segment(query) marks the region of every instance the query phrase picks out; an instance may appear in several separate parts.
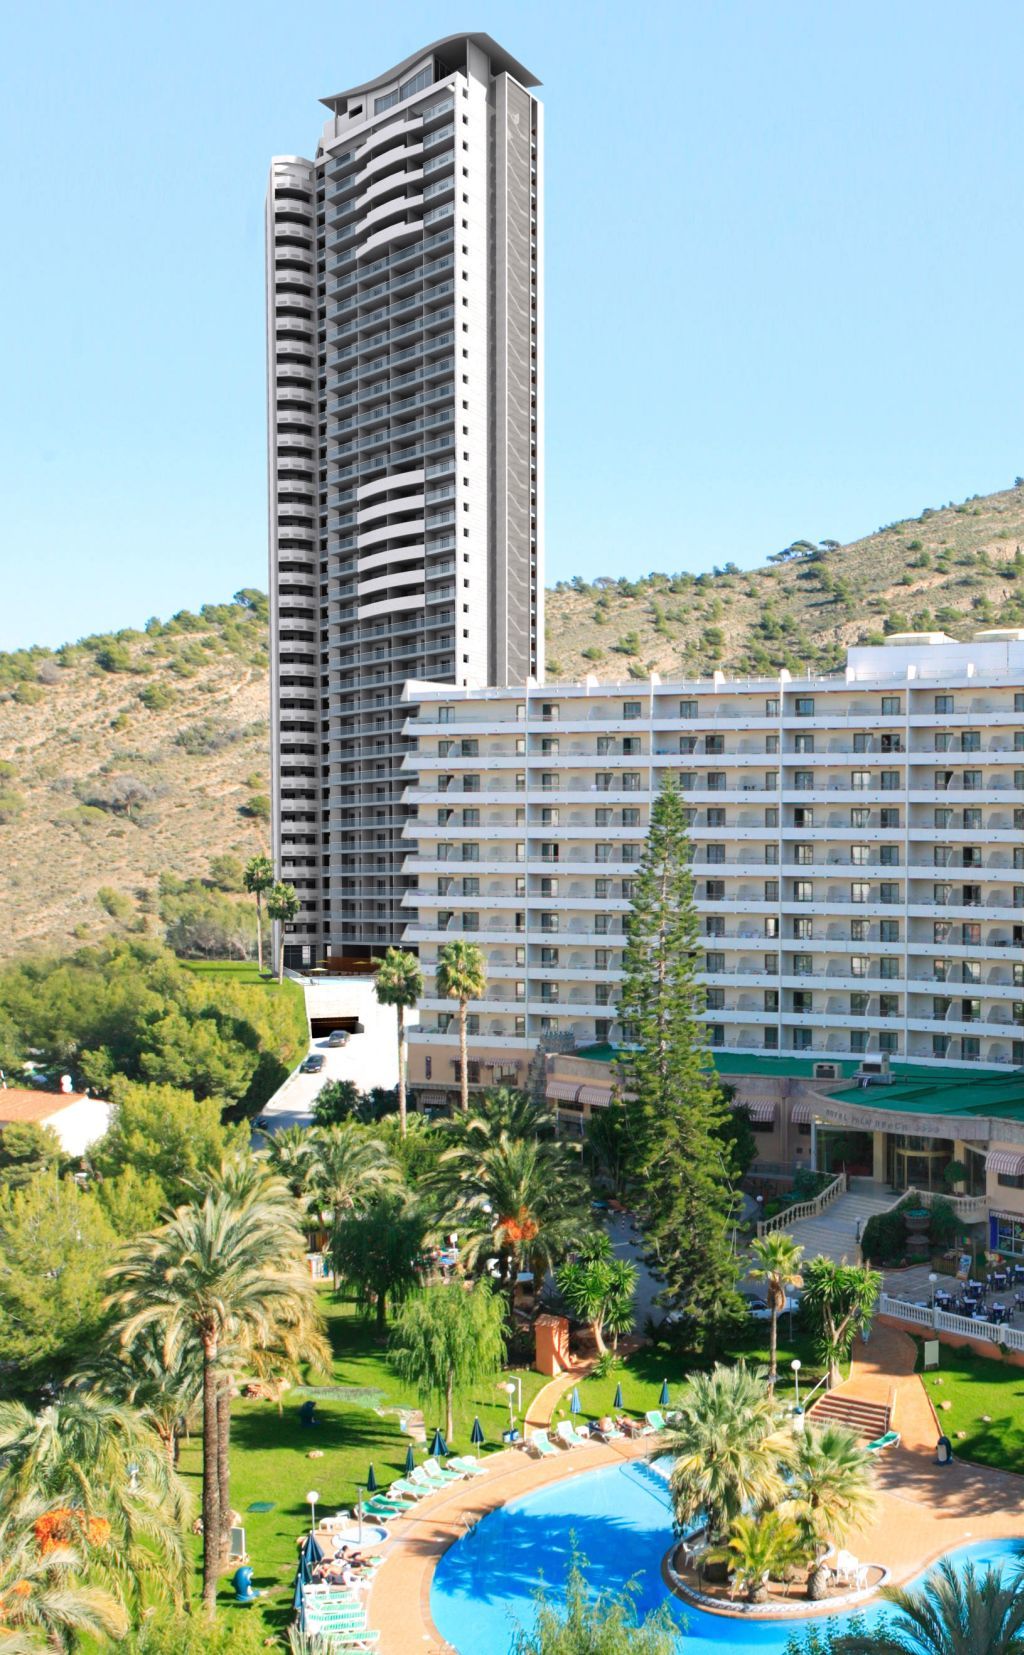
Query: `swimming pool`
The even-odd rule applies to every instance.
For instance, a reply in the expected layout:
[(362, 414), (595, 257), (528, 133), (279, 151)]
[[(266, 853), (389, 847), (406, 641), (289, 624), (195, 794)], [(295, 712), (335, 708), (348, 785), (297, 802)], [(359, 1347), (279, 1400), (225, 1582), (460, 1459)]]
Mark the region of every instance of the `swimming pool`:
[[(661, 1562), (674, 1537), (667, 1482), (650, 1466), (636, 1461), (579, 1474), (521, 1497), (492, 1512), (443, 1554), (436, 1568), (431, 1589), (431, 1614), (440, 1633), (462, 1655), (506, 1655), (517, 1624), (532, 1625), (535, 1590), (542, 1582), (555, 1595), (564, 1584), (571, 1561), (571, 1536), (588, 1561), (587, 1575), (594, 1584), (617, 1590), (635, 1577), (639, 1590), (635, 1601), (641, 1616), (668, 1601), (686, 1634), (680, 1640), (681, 1655), (721, 1655), (724, 1647), (767, 1655), (783, 1655), (788, 1637), (808, 1621), (764, 1622), (715, 1615), (670, 1597), (661, 1578)], [(1005, 1563), (1024, 1552), (1024, 1541), (991, 1541), (961, 1547), (953, 1556), (962, 1561)], [(884, 1612), (881, 1605), (868, 1605), (858, 1611), (870, 1626)]]

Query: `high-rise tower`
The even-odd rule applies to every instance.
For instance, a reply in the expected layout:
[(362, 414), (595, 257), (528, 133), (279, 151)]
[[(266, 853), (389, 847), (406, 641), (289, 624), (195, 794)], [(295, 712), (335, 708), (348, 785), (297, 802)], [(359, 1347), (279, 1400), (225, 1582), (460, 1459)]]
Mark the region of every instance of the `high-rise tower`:
[(531, 91), (537, 80), (484, 33), (439, 40), (366, 84), (323, 100), (330, 112), (314, 160), (281, 156), (272, 162), (266, 209), (274, 851), (281, 877), (297, 886), (303, 909), (286, 940), (286, 959), (298, 967), (322, 954), (378, 951), (402, 936), (405, 855), (402, 759), (408, 748), (402, 692), (408, 679), (482, 685), (541, 675), (543, 668), (542, 109)]

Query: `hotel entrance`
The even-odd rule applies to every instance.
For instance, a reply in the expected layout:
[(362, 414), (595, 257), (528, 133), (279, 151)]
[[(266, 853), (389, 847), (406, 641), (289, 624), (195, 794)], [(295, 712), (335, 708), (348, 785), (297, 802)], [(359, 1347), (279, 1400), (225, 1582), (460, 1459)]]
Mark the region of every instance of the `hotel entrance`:
[(872, 1132), (850, 1129), (819, 1127), (817, 1134), (817, 1167), (819, 1171), (835, 1175), (844, 1172), (851, 1176), (872, 1177), (874, 1173), (874, 1136)]
[(933, 1192), (944, 1192), (943, 1173), (946, 1167), (954, 1158), (954, 1143), (949, 1139), (901, 1134), (887, 1134), (885, 1139), (886, 1179), (898, 1192), (912, 1188)]

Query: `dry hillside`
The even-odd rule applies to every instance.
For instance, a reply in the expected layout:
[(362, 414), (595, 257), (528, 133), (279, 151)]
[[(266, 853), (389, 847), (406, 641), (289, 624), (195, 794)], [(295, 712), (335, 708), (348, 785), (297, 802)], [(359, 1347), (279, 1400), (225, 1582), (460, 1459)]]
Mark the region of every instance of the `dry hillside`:
[(845, 646), (911, 627), (940, 630), (961, 638), (986, 625), (1024, 625), (1024, 484), (1003, 492), (920, 513), (851, 544), (798, 542), (757, 569), (742, 573), (733, 564), (704, 576), (654, 574), (634, 580), (608, 578), (559, 584), (547, 597), (547, 663), (549, 679), (575, 679), (588, 672), (605, 681), (646, 676), (652, 669), (665, 676), (704, 676), (716, 669), (751, 675), (780, 668), (830, 670), (841, 663)]
[(229, 851), (244, 859), (268, 844), (266, 607), (261, 593), (246, 593), (244, 603), (206, 607), (198, 617), (184, 612), (168, 623), (151, 622), (146, 630), (90, 639), (58, 651), (30, 650), (0, 657), (0, 882), (5, 910), (0, 955), (11, 956), (26, 944), (68, 948), (123, 927), (163, 934), (157, 911), (157, 885), (162, 872), (205, 877), (213, 856)]
[[(163, 931), (158, 909), (161, 874), (206, 879), (214, 856), (246, 857), (266, 847), (268, 798), (266, 603), (261, 593), (245, 592), (235, 602), (148, 623), (147, 630), (90, 638), (56, 651), (30, 648), (0, 657), (0, 885), (5, 905), (0, 957), (29, 945), (67, 948), (117, 929)], [(921, 513), (847, 546), (799, 542), (751, 573), (729, 567), (707, 576), (665, 575), (561, 584), (547, 597), (549, 678), (705, 675), (716, 668), (735, 673), (837, 666), (846, 645), (914, 625), (964, 636), (985, 625), (1024, 624), (1024, 484), (1004, 492)]]

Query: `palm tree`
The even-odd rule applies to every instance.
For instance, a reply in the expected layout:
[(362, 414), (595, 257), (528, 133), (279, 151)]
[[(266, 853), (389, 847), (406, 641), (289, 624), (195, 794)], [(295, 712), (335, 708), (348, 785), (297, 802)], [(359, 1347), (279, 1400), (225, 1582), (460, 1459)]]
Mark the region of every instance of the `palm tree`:
[(671, 1483), (676, 1520), (682, 1525), (703, 1511), (713, 1536), (722, 1536), (747, 1506), (758, 1512), (781, 1501), (787, 1489), (780, 1470), (792, 1458), (792, 1434), (782, 1429), (783, 1413), (765, 1388), (766, 1370), (750, 1371), (742, 1361), (732, 1368), (718, 1364), (708, 1373), (694, 1374), (679, 1402), (666, 1450), (675, 1457)]
[[(831, 1541), (840, 1542), (873, 1512), (874, 1500), (871, 1485), (871, 1457), (853, 1432), (836, 1423), (827, 1423), (819, 1430), (809, 1428), (795, 1439), (785, 1500), (780, 1510), (795, 1521), (805, 1539), (807, 1551), (817, 1558)], [(811, 1575), (810, 1596), (820, 1595), (825, 1582)]]
[(945, 1559), (930, 1572), (922, 1588), (913, 1590), (885, 1587), (881, 1595), (899, 1611), (873, 1631), (835, 1637), (833, 1655), (905, 1655), (912, 1649), (916, 1655), (1020, 1655), (1024, 1652), (1024, 1570), (1019, 1565), (1005, 1576), (997, 1566), (989, 1565), (981, 1575), (970, 1562), (964, 1569)]
[(279, 984), (283, 982), (285, 935), (285, 925), (292, 922), (300, 910), (301, 903), (294, 886), (285, 882), (273, 883), (267, 894), (266, 904), (269, 917), (279, 924), (277, 979)]
[(225, 1356), (237, 1358), (238, 1349), (273, 1344), (283, 1326), (315, 1329), (318, 1324), (314, 1287), (305, 1262), (305, 1237), (287, 1189), (265, 1186), (243, 1201), (226, 1188), (212, 1188), (191, 1204), (179, 1208), (168, 1223), (130, 1248), (110, 1273), (113, 1289), (108, 1303), (121, 1314), (117, 1332), (127, 1347), (149, 1326), (158, 1327), (168, 1362), (184, 1347), (201, 1357), (203, 1381), (203, 1602), (210, 1616), (214, 1613), (224, 1522), (229, 1512), (226, 1490), (222, 1487), (221, 1418), (217, 1409)]
[(287, 1183), (294, 1197), (299, 1201), (307, 1191), (314, 1158), (315, 1147), (312, 1135), (308, 1127), (295, 1125), (273, 1133), (268, 1138), (265, 1151), (267, 1163), (277, 1175)]
[(188, 1498), (156, 1435), (137, 1408), (94, 1390), (63, 1391), (58, 1400), (35, 1414), (18, 1401), (0, 1401), (0, 1512), (30, 1498), (82, 1511), (87, 1517), (101, 1518), (107, 1526), (110, 1542), (102, 1554), (104, 1580), (129, 1588), (138, 1603), (147, 1581), (181, 1596), (187, 1564), (182, 1537), (188, 1518)]
[(423, 992), (424, 984), (423, 975), (416, 957), (407, 951), (389, 947), (376, 973), (375, 982), (376, 997), (379, 1004), (396, 1007), (397, 1013), (398, 1061), (398, 1097), (401, 1136), (406, 1136), (406, 1061), (405, 1012), (415, 1007)]
[(371, 1198), (386, 1189), (396, 1187), (400, 1181), (399, 1169), (382, 1142), (360, 1123), (351, 1120), (313, 1130), (310, 1134), (312, 1153), (308, 1184), (313, 1204), (324, 1227), (335, 1231), (346, 1213), (364, 1207)]
[(786, 1308), (789, 1288), (803, 1286), (803, 1278), (799, 1271), (804, 1248), (782, 1231), (775, 1231), (752, 1241), (750, 1251), (756, 1263), (749, 1271), (751, 1279), (765, 1281), (767, 1302), (770, 1313), (770, 1347), (768, 1384), (770, 1393), (774, 1391), (777, 1377), (777, 1337), (779, 1313)]
[(93, 1559), (108, 1543), (88, 1520), (75, 1523), (80, 1543), (76, 1545), (54, 1539), (51, 1524), (58, 1514), (42, 1500), (18, 1501), (0, 1514), (0, 1655), (37, 1655), (41, 1649), (72, 1649), (79, 1633), (85, 1633), (100, 1641), (124, 1639), (130, 1622), (124, 1608), (109, 1590), (81, 1582)]
[(478, 946), (463, 939), (455, 939), (440, 948), (437, 959), (436, 986), (438, 995), (458, 1000), (461, 1107), (464, 1113), (468, 1111), (467, 1005), (470, 1000), (482, 998), (487, 986), (484, 955)]
[(803, 1268), (805, 1283), (803, 1305), (815, 1332), (819, 1351), (828, 1368), (828, 1390), (841, 1383), (840, 1363), (849, 1356), (855, 1335), (869, 1325), (882, 1285), (882, 1275), (866, 1266), (848, 1265), (819, 1255)]
[(777, 1512), (767, 1512), (757, 1516), (740, 1514), (733, 1523), (728, 1547), (734, 1555), (732, 1566), (733, 1591), (746, 1589), (749, 1602), (761, 1602), (767, 1597), (767, 1582), (771, 1577), (779, 1578), (790, 1568), (802, 1562), (806, 1555), (806, 1547), (796, 1523)]
[(142, 1332), (128, 1351), (119, 1346), (103, 1349), (76, 1377), (78, 1382), (134, 1407), (155, 1432), (163, 1446), (172, 1472), (178, 1466), (180, 1435), (201, 1395), (202, 1371), (195, 1352), (184, 1347), (178, 1350), (173, 1361), (166, 1361), (158, 1329), (151, 1327)]
[(262, 899), (264, 894), (274, 886), (274, 870), (272, 861), (265, 854), (256, 854), (246, 863), (243, 873), (243, 879), (246, 891), (256, 897), (258, 968), (262, 975), (263, 967)]
[(634, 1322), (633, 1303), (638, 1277), (637, 1267), (625, 1259), (616, 1258), (608, 1235), (602, 1230), (586, 1242), (575, 1259), (561, 1266), (557, 1273), (558, 1289), (573, 1315), (590, 1324), (596, 1348), (600, 1357), (607, 1351), (603, 1333), (606, 1324), (617, 1342), (618, 1333), (627, 1332)]
[(509, 1298), (509, 1316), (513, 1313), (517, 1276), (526, 1261), (533, 1270), (538, 1291), (545, 1273), (567, 1257), (590, 1232), (589, 1192), (572, 1149), (557, 1141), (518, 1139), (501, 1130), (494, 1136), (484, 1135), (478, 1142), (468, 1130), (442, 1156), (429, 1182), (446, 1229), (458, 1230), (463, 1260), (470, 1269), (482, 1268), (495, 1253), (501, 1258), (503, 1279)]

